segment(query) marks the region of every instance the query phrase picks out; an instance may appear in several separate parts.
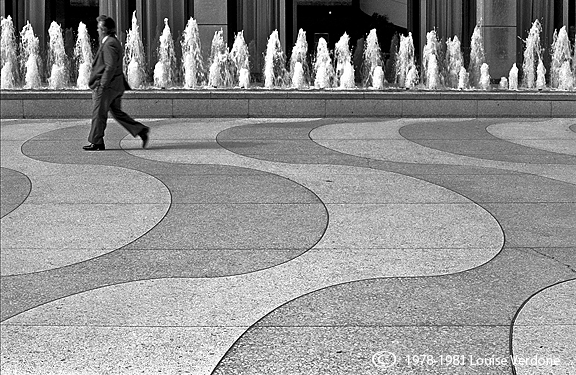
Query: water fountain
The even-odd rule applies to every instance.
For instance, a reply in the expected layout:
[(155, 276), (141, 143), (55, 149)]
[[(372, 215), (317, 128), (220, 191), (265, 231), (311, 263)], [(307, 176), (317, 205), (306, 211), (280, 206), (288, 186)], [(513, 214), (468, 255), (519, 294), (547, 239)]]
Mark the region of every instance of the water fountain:
[(77, 88), (82, 89), (88, 89), (90, 75), (93, 58), (88, 32), (85, 24), (81, 22), (79, 23), (77, 40), (75, 46), (74, 55), (78, 65), (78, 73)]
[[(416, 86), (418, 77), (412, 74), (408, 80), (408, 73), (412, 70), (416, 70), (414, 45), (412, 35), (409, 31), (408, 36), (401, 35), (400, 38), (399, 48), (395, 65), (395, 81), (399, 86), (409, 88)], [(412, 81), (415, 77), (416, 81)]]
[(469, 73), (470, 86), (473, 88), (479, 87), (481, 72), (480, 70), (483, 63), (485, 63), (485, 56), (484, 52), (483, 39), (481, 33), (481, 27), (479, 23), (475, 28), (471, 39), (471, 43), (470, 62), (468, 71)]
[(480, 88), (483, 90), (489, 90), (490, 88), (490, 80), (489, 67), (487, 63), (483, 63), (481, 67)]
[(2, 18), (1, 21), (0, 63), (1, 69), (1, 76), (0, 80), (2, 89), (11, 89), (16, 86), (17, 78), (18, 77), (17, 72), (18, 67), (17, 63), (16, 46), (16, 40), (14, 34), (14, 28), (12, 19), (9, 15), (7, 18)]
[(234, 65), (234, 71), (236, 72), (234, 78), (234, 84), (239, 86), (241, 88), (248, 89), (250, 85), (250, 75), (249, 54), (248, 47), (246, 43), (243, 35), (243, 31), (236, 34), (233, 46), (230, 52), (230, 56)]
[(272, 88), (283, 88), (289, 85), (289, 77), (285, 65), (286, 59), (278, 35), (278, 30), (274, 30), (269, 37), (265, 56), (264, 73), (264, 87), (269, 89)]
[[(539, 66), (542, 61), (541, 57), (540, 34), (542, 31), (541, 23), (537, 20), (535, 20), (529, 32), (529, 34), (525, 42), (524, 59), (522, 67), (523, 73), (523, 86), (529, 88), (533, 88), (536, 86), (537, 74)], [(543, 77), (537, 77), (541, 80)]]
[(229, 87), (233, 86), (233, 74), (231, 70), (233, 66), (228, 49), (224, 41), (223, 33), (222, 29), (215, 33), (212, 40), (208, 79), (208, 86), (216, 88)]
[(136, 16), (136, 11), (134, 11), (132, 17), (131, 29), (127, 33), (124, 57), (124, 72), (126, 75), (127, 81), (131, 88), (135, 89), (143, 87), (146, 75), (145, 66), (145, 57), (143, 44), (140, 36), (138, 23)]
[(290, 61), (290, 71), (292, 75), (291, 79), (292, 85), (291, 87), (298, 89), (303, 89), (309, 86), (310, 76), (307, 57), (308, 45), (306, 39), (306, 32), (302, 29), (299, 30), (296, 42), (292, 50)]
[[(258, 82), (259, 75), (250, 64), (249, 50), (242, 31), (236, 34), (230, 52), (222, 31), (215, 33), (211, 49), (210, 59), (204, 62), (200, 46), (200, 37), (196, 21), (191, 18), (181, 36), (182, 60), (176, 63), (171, 31), (166, 18), (158, 46), (158, 60), (153, 69), (155, 87), (176, 89), (171, 94), (183, 99), (192, 98), (215, 103), (189, 110), (185, 100), (175, 101), (173, 106), (148, 108), (153, 116), (194, 115), (216, 115), (203, 112), (205, 108), (224, 108), (229, 98), (211, 94), (211, 88), (274, 89), (308, 90), (311, 86), (324, 92), (320, 95), (313, 91), (305, 94), (270, 91), (263, 95), (240, 96), (227, 114), (264, 116), (283, 115), (273, 110), (284, 107), (282, 100), (294, 100), (294, 106), (304, 105), (301, 112), (313, 116), (326, 116), (331, 108), (337, 108), (341, 113), (374, 116), (373, 107), (354, 104), (359, 100), (364, 100), (365, 95), (341, 94), (335, 96), (332, 89), (372, 90), (370, 97), (394, 110), (388, 113), (398, 115), (398, 101), (409, 97), (416, 105), (401, 107), (401, 116), (409, 115), (412, 107), (417, 108), (419, 99), (434, 97), (441, 101), (449, 97), (456, 101), (459, 94), (441, 95), (412, 93), (392, 94), (392, 89), (378, 94), (387, 87), (416, 88), (429, 90), (456, 89), (470, 91), (462, 95), (465, 100), (490, 100), (491, 94), (476, 95), (472, 91), (491, 90), (489, 67), (484, 61), (483, 43), (478, 24), (472, 38), (469, 69), (465, 68), (459, 39), (454, 37), (445, 43), (439, 41), (434, 30), (428, 34), (421, 65), (417, 65), (412, 35), (399, 35), (390, 52), (396, 57), (386, 62), (388, 69), (384, 66), (376, 31), (372, 30), (356, 42), (356, 57), (352, 59), (349, 34), (344, 33), (331, 53), (324, 39), (319, 42), (313, 65), (309, 62), (305, 31), (300, 29), (288, 65), (280, 42), (278, 30), (273, 31), (268, 39), (262, 73), (262, 83)], [(10, 17), (2, 20), (2, 106), (4, 115), (27, 117), (34, 106), (34, 100), (45, 95), (50, 99), (67, 100), (71, 98), (90, 101), (88, 93), (62, 94), (42, 90), (34, 95), (17, 89), (39, 89), (47, 84), (49, 90), (86, 86), (86, 74), (90, 59), (87, 53), (90, 42), (83, 25), (79, 24), (75, 52), (77, 69), (69, 69), (69, 62), (64, 49), (61, 29), (57, 23), (50, 24), (50, 49), (44, 55), (30, 23), (23, 28), (17, 45)], [(544, 101), (557, 97), (558, 104), (551, 109), (561, 116), (572, 113), (573, 93), (565, 94), (576, 89), (576, 57), (565, 28), (556, 32), (552, 48), (552, 62), (549, 66), (539, 47), (539, 23), (535, 21), (526, 41), (522, 86), (519, 90), (519, 69), (514, 65), (508, 75), (500, 79), (500, 90), (515, 93), (503, 99), (509, 101)], [(149, 68), (145, 65), (144, 52), (135, 13), (133, 13), (131, 30), (127, 31), (125, 59), (125, 73), (133, 88), (144, 88)], [(142, 93), (135, 90), (126, 97), (138, 104), (140, 98), (165, 97), (162, 91)], [(439, 104), (443, 114), (463, 115), (458, 105), (451, 106), (445, 102)], [(261, 99), (276, 101), (277, 105), (247, 105)], [(71, 105), (67, 114), (79, 117), (87, 115)], [(204, 88), (192, 94), (177, 90), (179, 82), (181, 89)], [(355, 86), (354, 67), (361, 67), (362, 74), (357, 74)], [(553, 79), (546, 85), (546, 70)], [(176, 75), (176, 66), (181, 67), (181, 74)], [(340, 101), (327, 104), (333, 97)], [(478, 116), (488, 115), (482, 111)]]
[(437, 37), (436, 31), (433, 30), (427, 33), (427, 42), (423, 49), (422, 60), (422, 77), (423, 83), (427, 89), (438, 89), (441, 84), (440, 74), (438, 64), (440, 53), (440, 43)]
[(460, 78), (460, 72), (464, 65), (464, 60), (462, 54), (461, 47), (461, 43), (458, 37), (454, 36), (453, 38), (449, 38), (446, 43), (446, 75), (446, 79), (445, 83), (447, 87), (452, 88), (459, 88)]
[(161, 35), (158, 51), (159, 59), (155, 66), (153, 76), (154, 82), (154, 86), (158, 88), (169, 88), (173, 83), (173, 68), (175, 65), (175, 60), (174, 45), (167, 17), (164, 21), (165, 26)]
[(470, 85), (469, 79), (470, 75), (469, 74), (464, 67), (463, 65), (460, 69), (458, 76), (458, 89), (463, 90), (468, 89)]
[(518, 89), (518, 69), (516, 65), (516, 63), (514, 63), (509, 73), (508, 80), (508, 89), (517, 91)]
[(37, 89), (41, 87), (40, 71), (39, 62), (40, 64), (39, 47), (39, 38), (35, 35), (31, 24), (28, 22), (23, 28), (20, 34), (21, 39), (20, 48), (21, 53), (20, 57), (21, 61), (21, 65), (23, 68), (22, 76), (24, 77), (24, 89)]
[(66, 87), (69, 81), (68, 64), (68, 59), (65, 52), (63, 36), (61, 26), (53, 20), (48, 30), (49, 38), (49, 54), (48, 52), (49, 59), (50, 75), (48, 79), (48, 84), (50, 89), (62, 89)]
[(335, 86), (344, 89), (350, 89), (355, 87), (354, 76), (354, 68), (352, 64), (352, 56), (350, 48), (350, 39), (347, 33), (344, 33), (335, 46), (335, 58), (336, 62), (335, 79)]
[(314, 88), (319, 89), (331, 88), (333, 84), (335, 74), (327, 44), (326, 40), (324, 38), (320, 38), (318, 42), (317, 50), (314, 65)]
[(202, 56), (201, 53), (201, 41), (197, 21), (191, 17), (188, 21), (182, 36), (181, 44), (182, 52), (182, 61), (184, 84), (184, 88), (194, 88), (201, 87), (205, 82), (205, 74)]
[(363, 58), (363, 77), (362, 81), (364, 87), (369, 87), (373, 86), (373, 78), (375, 70), (378, 66), (382, 67), (382, 60), (381, 51), (378, 40), (376, 29), (372, 29), (366, 38), (364, 51)]
[(537, 69), (537, 73), (536, 88), (539, 90), (543, 90), (546, 86), (546, 79), (545, 77), (546, 73), (546, 69), (542, 60), (540, 58)]
[(550, 73), (551, 79), (551, 87), (560, 89), (561, 90), (570, 90), (574, 85), (574, 78), (571, 66), (572, 61), (572, 56), (570, 43), (565, 26), (560, 29), (560, 33), (555, 31), (554, 38), (551, 49), (552, 51), (552, 60)]

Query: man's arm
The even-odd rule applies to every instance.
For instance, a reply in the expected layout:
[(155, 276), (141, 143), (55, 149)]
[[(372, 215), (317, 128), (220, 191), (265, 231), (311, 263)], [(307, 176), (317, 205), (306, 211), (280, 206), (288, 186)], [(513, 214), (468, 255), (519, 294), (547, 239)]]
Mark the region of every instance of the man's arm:
[(102, 52), (105, 68), (102, 76), (100, 82), (100, 86), (104, 89), (108, 88), (114, 76), (116, 70), (116, 66), (119, 60), (120, 52), (117, 47), (114, 43), (110, 42), (103, 46)]

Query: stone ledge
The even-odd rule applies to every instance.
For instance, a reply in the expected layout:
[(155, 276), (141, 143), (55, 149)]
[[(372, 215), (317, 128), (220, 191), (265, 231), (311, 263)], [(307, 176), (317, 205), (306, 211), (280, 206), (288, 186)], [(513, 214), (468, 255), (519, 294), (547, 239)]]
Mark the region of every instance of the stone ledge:
[[(368, 90), (268, 90), (259, 88), (247, 90), (232, 89), (196, 90), (137, 90), (125, 92), (123, 105), (127, 112), (137, 117), (315, 117), (573, 117), (576, 112), (576, 93), (556, 91), (416, 91), (393, 89), (380, 91)], [(91, 91), (85, 90), (47, 91), (3, 90), (0, 94), (1, 118), (89, 118), (91, 114)]]

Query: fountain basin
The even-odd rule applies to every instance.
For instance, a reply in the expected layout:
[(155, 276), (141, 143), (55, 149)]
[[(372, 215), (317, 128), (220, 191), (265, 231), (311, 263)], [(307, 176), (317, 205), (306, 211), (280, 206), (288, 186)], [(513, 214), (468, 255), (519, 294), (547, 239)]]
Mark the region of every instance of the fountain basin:
[[(255, 88), (247, 90), (231, 89), (171, 90), (138, 90), (126, 92), (123, 98), (123, 110), (137, 118), (159, 118), (234, 117), (238, 118), (255, 117), (454, 117), (576, 117), (576, 96), (574, 92), (549, 90), (535, 91), (425, 91), (392, 89), (386, 90), (271, 90)], [(39, 91), (13, 90), (1, 90), (0, 95), (0, 117), (4, 119), (49, 118), (91, 118), (92, 106), (91, 92), (87, 90)]]

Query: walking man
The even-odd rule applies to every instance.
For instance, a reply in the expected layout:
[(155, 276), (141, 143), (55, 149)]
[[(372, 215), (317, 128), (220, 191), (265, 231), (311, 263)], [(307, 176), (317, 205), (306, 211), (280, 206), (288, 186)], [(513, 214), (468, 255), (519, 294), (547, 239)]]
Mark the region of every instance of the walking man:
[(109, 110), (113, 117), (134, 137), (139, 136), (142, 140), (142, 147), (145, 148), (148, 142), (149, 128), (132, 118), (121, 109), (121, 98), (127, 86), (123, 73), (123, 52), (122, 47), (115, 35), (116, 31), (116, 25), (113, 19), (104, 15), (97, 17), (100, 45), (93, 63), (89, 82), (89, 86), (93, 91), (93, 108), (91, 128), (88, 139), (90, 144), (82, 148), (87, 151), (105, 150), (104, 135)]

